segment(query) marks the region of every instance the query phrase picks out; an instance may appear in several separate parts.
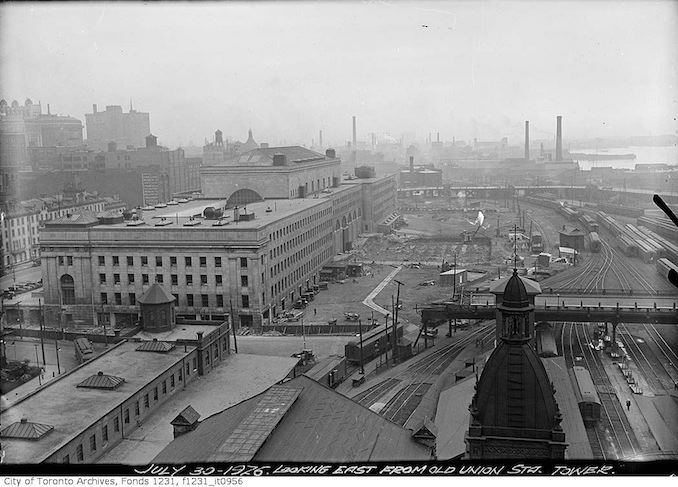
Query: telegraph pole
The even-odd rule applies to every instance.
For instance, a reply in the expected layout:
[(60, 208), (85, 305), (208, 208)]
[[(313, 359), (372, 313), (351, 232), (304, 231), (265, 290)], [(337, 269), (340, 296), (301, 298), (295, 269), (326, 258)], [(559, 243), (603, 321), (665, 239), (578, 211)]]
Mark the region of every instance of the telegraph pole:
[(233, 336), (234, 343), (235, 353), (238, 353), (237, 343), (236, 332), (235, 328), (233, 311), (232, 298), (230, 301), (230, 317), (231, 325)]
[(359, 319), (358, 321), (359, 325), (360, 347), (360, 363), (361, 367), (360, 370), (361, 374), (365, 375), (364, 367), (363, 346), (363, 338), (361, 320)]
[(395, 333), (394, 344), (395, 345), (394, 352), (394, 362), (398, 354), (397, 353), (397, 345), (398, 341), (397, 334), (397, 328), (400, 303), (400, 298), (399, 300), (400, 293), (400, 289), (401, 285), (404, 286), (404, 283), (394, 279), (397, 284), (397, 295), (396, 299), (395, 320), (395, 325), (394, 329)]
[(40, 338), (43, 364), (46, 365), (45, 355), (44, 342), (44, 334), (43, 317), (41, 299), (39, 299), (39, 312)]

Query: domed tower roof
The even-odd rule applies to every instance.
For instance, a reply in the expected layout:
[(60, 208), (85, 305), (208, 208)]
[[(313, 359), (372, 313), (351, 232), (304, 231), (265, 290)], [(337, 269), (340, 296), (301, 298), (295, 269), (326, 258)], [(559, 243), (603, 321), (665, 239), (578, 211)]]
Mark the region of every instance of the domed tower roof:
[(527, 291), (525, 285), (518, 275), (516, 270), (508, 281), (504, 289), (502, 306), (510, 308), (519, 309), (528, 307), (530, 303)]

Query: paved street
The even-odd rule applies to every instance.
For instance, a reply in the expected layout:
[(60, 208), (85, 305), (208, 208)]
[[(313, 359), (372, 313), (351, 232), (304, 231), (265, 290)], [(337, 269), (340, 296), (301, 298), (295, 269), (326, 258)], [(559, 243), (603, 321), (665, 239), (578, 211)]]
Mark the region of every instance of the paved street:
[(25, 264), (13, 272), (11, 270), (5, 275), (0, 278), (0, 291), (6, 289), (10, 286), (13, 286), (15, 282), (18, 284), (30, 282), (38, 282), (42, 277), (42, 273), (40, 265), (34, 267), (30, 264)]

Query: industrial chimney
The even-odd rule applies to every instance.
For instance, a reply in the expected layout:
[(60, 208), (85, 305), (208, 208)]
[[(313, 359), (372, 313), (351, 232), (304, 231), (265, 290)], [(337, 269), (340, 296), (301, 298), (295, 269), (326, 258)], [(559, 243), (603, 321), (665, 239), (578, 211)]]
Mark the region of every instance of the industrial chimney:
[(524, 157), (526, 161), (529, 160), (530, 156), (529, 149), (529, 121), (525, 121), (525, 146), (524, 150), (525, 152)]
[(409, 163), (410, 161), (410, 173), (413, 173), (414, 171), (414, 156), (410, 156)]
[(356, 127), (356, 116), (354, 116), (352, 117), (353, 129), (353, 133), (352, 146), (354, 151), (358, 150), (357, 149)]
[(440, 134), (441, 133), (437, 132), (437, 141), (439, 144), (440, 140)]
[(320, 130), (319, 133), (319, 147), (322, 148), (323, 146), (322, 134), (322, 130)]
[(556, 162), (562, 161), (562, 116), (557, 116), (557, 122), (556, 145)]

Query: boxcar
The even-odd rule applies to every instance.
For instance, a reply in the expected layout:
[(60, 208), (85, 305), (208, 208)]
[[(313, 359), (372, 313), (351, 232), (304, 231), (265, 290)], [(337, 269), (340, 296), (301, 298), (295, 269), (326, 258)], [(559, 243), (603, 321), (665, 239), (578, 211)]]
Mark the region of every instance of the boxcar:
[[(363, 361), (366, 363), (379, 355), (384, 353), (384, 351), (392, 349), (393, 341), (393, 327), (390, 323), (386, 332), (385, 325), (381, 325), (363, 333), (363, 338), (362, 342), (363, 350)], [(360, 363), (360, 338), (356, 337), (345, 345), (345, 354), (346, 360), (352, 363)], [(398, 324), (396, 332), (396, 335), (399, 339), (403, 334), (403, 324)]]
[(601, 242), (599, 236), (597, 232), (590, 232), (589, 235), (589, 245), (590, 251), (596, 253), (600, 252), (601, 248)]
[(88, 339), (83, 337), (79, 337), (74, 340), (75, 355), (77, 360), (81, 364), (91, 359), (94, 355), (94, 351), (91, 343)]
[(599, 398), (589, 372), (586, 368), (580, 366), (576, 366), (572, 368), (576, 381), (576, 386), (575, 390), (580, 411), (582, 418), (586, 426), (593, 426), (600, 420), (600, 410), (601, 406)]

